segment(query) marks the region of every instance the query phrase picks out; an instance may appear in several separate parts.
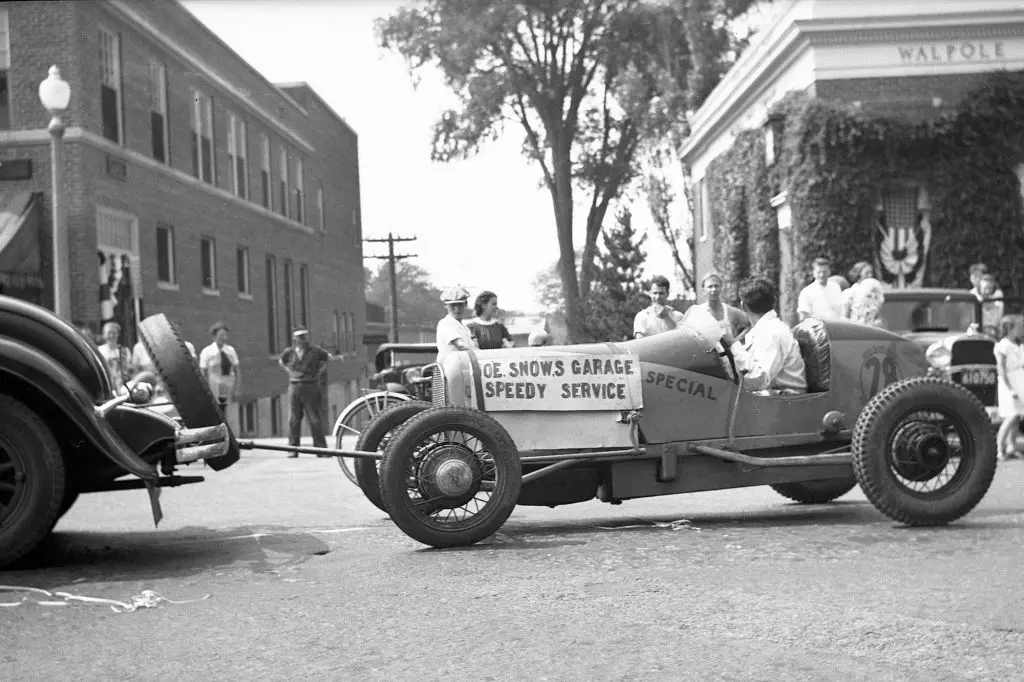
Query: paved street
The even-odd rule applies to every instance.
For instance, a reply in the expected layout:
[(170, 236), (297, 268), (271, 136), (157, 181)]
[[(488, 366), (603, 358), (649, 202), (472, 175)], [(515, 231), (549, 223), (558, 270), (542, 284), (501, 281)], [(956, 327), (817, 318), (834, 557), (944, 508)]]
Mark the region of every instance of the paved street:
[[(208, 600), (115, 614), (105, 605), (44, 606), (34, 603), (0, 609), (0, 664), (4, 679), (496, 679), (892, 680), (1017, 679), (1024, 677), (1024, 597), (1019, 585), (1024, 559), (1024, 461), (1002, 464), (988, 497), (970, 517), (946, 529), (908, 530), (885, 520), (856, 490), (832, 505), (811, 507), (790, 504), (767, 488), (634, 501), (615, 507), (595, 503), (555, 509), (519, 508), (499, 536), (477, 547), (447, 551), (427, 550), (400, 533), (341, 476), (332, 460), (257, 452), (203, 484), (163, 492), (165, 522), (154, 532), (143, 491), (86, 496), (66, 515), (48, 549), (53, 566), (0, 574), (0, 582), (124, 601), (148, 588), (176, 601), (211, 595)], [(678, 531), (653, 524), (688, 519)], [(22, 596), (0, 593), (0, 603)]]

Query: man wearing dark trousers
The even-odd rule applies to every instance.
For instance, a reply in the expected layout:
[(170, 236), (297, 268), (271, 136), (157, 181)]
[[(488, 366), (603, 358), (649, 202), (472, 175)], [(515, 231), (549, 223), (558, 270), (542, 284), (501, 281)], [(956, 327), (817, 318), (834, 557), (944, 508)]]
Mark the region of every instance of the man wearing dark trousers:
[[(310, 343), (308, 330), (298, 327), (293, 333), (293, 346), (285, 350), (279, 358), (279, 364), (289, 375), (290, 420), (289, 445), (300, 446), (301, 427), (304, 413), (308, 419), (315, 447), (326, 448), (323, 418), (322, 376), (327, 370), (329, 359), (328, 353), (318, 346)], [(291, 453), (289, 457), (297, 457), (298, 453)]]

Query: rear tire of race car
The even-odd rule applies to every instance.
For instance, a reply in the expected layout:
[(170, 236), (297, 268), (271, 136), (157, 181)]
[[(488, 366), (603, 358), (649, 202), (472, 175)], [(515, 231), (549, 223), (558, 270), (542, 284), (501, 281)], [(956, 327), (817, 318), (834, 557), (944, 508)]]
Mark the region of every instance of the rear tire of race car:
[[(866, 496), (879, 511), (896, 521), (913, 526), (945, 525), (967, 514), (982, 500), (992, 481), (996, 467), (996, 446), (985, 409), (975, 396), (961, 386), (941, 378), (919, 377), (892, 384), (871, 399), (862, 412), (855, 426), (851, 443), (855, 476)], [(930, 485), (948, 475), (948, 480), (929, 490)]]
[[(395, 430), (412, 417), (430, 408), (430, 404), (423, 401), (403, 401), (386, 408), (373, 417), (363, 430), (355, 446), (355, 450), (372, 451), (383, 451)], [(369, 501), (382, 511), (388, 513), (381, 494), (379, 470), (381, 461), (360, 458), (355, 460), (354, 471), (356, 482)]]
[(802, 504), (821, 504), (833, 501), (850, 491), (858, 484), (854, 475), (846, 478), (830, 479), (774, 484), (769, 487), (784, 497)]
[(67, 484), (67, 471), (59, 446), (50, 428), (39, 415), (23, 403), (9, 396), (0, 394), (0, 513), (0, 569), (6, 568), (29, 555), (50, 533), (58, 520)]
[(214, 426), (223, 423), (228, 427), (230, 441), (228, 451), (225, 455), (207, 460), (206, 464), (215, 471), (225, 469), (239, 460), (240, 449), (224, 415), (176, 326), (162, 313), (145, 318), (139, 325), (141, 339), (153, 362), (171, 400), (185, 426), (191, 428)]
[(393, 434), (385, 449), (381, 470), (381, 489), (384, 503), (394, 523), (410, 537), (424, 544), (438, 548), (472, 545), (491, 536), (503, 525), (516, 505), (522, 485), (522, 470), (518, 451), (512, 438), (496, 420), (483, 412), (460, 406), (444, 406), (426, 410), (409, 419)]

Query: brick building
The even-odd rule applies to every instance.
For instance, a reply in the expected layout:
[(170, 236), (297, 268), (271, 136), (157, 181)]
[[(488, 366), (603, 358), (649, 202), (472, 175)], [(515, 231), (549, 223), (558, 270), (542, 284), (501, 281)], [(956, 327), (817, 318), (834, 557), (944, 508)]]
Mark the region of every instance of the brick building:
[(135, 341), (135, 321), (141, 316), (164, 311), (200, 349), (208, 340), (208, 327), (218, 319), (228, 323), (242, 362), (242, 392), (238, 413), (230, 416), (244, 435), (283, 434), (287, 418), (286, 381), (274, 358), (289, 342), (292, 325), (307, 324), (315, 340), (336, 353), (330, 364), (328, 414), (332, 418), (357, 393), (366, 368), (361, 339), (365, 316), (361, 243), (358, 143), (356, 132), (305, 83), (272, 85), (176, 1), (98, 0), (77, 2), (8, 2), (0, 5), (0, 198), (0, 272), (8, 292), (52, 306), (50, 259), (50, 138), (37, 90), (51, 65), (58, 65), (71, 90), (64, 149), (65, 181), (73, 317), (97, 329), (108, 318), (122, 322), (128, 344)]
[[(691, 135), (682, 153), (689, 180), (694, 244), (694, 264), (697, 280), (712, 269), (717, 232), (706, 174), (711, 163), (730, 148), (740, 131), (763, 129), (767, 138), (772, 132), (768, 112), (789, 93), (801, 92), (815, 98), (849, 105), (871, 115), (912, 122), (933, 119), (962, 105), (965, 96), (995, 72), (1024, 70), (1024, 6), (1017, 0), (950, 0), (946, 2), (866, 0), (787, 0), (775, 3), (775, 15), (691, 119)], [(878, 189), (871, 219), (890, 230), (929, 231), (930, 186), (912, 176)], [(788, 235), (803, 229), (791, 211), (784, 192), (771, 201), (777, 213), (783, 273), (786, 266)], [(913, 276), (893, 278), (893, 286), (913, 286), (926, 282), (924, 265)], [(916, 240), (924, 250), (918, 262), (927, 263), (928, 238)], [(1024, 183), (1024, 165), (1017, 165), (1017, 177)], [(876, 268), (886, 268), (876, 257)]]

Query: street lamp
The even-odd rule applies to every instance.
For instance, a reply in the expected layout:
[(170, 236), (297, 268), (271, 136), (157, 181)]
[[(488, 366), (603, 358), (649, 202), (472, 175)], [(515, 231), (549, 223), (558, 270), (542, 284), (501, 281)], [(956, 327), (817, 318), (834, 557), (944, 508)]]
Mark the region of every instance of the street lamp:
[(768, 115), (763, 127), (765, 138), (765, 156), (766, 166), (770, 168), (778, 161), (782, 154), (782, 144), (784, 131), (785, 119), (781, 113), (777, 112), (773, 112)]
[(52, 255), (54, 311), (57, 316), (69, 321), (71, 313), (70, 287), (67, 282), (69, 277), (68, 239), (64, 203), (62, 199), (63, 185), (63, 148), (64, 125), (60, 115), (67, 109), (70, 98), (70, 88), (67, 82), (62, 79), (58, 66), (50, 66), (48, 77), (40, 83), (38, 92), (42, 105), (52, 116), (48, 129), (51, 135), (51, 159), (52, 239)]

